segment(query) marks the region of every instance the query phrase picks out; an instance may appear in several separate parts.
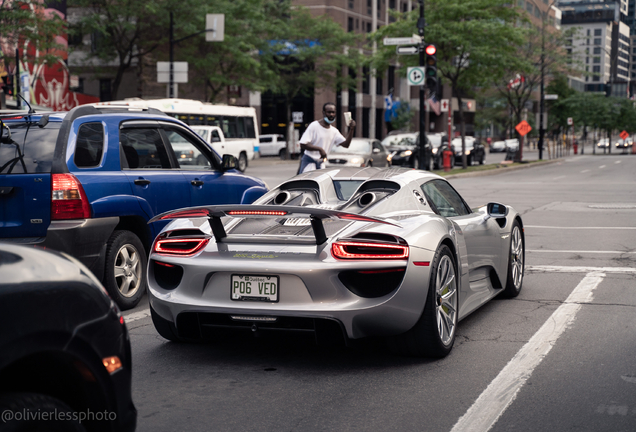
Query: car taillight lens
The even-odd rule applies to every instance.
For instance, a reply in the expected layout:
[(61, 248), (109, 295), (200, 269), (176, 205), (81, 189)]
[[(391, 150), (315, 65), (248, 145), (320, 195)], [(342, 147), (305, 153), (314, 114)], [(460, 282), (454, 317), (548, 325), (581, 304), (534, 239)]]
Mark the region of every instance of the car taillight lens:
[(346, 241), (341, 241), (332, 243), (332, 254), (335, 258), (342, 259), (407, 259), (409, 255), (409, 249), (408, 245), (402, 245), (387, 243), (348, 242)]
[(173, 238), (171, 239), (159, 239), (155, 242), (153, 250), (155, 253), (183, 256), (190, 256), (196, 253), (205, 247), (211, 238)]
[(87, 197), (79, 180), (73, 174), (52, 174), (51, 220), (81, 219), (90, 218), (90, 206)]

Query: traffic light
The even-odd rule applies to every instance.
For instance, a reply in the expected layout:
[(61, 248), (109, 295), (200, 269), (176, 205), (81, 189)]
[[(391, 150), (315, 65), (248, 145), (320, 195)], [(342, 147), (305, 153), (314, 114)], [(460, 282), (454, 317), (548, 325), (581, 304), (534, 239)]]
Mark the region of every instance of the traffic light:
[(425, 61), (425, 84), (429, 91), (429, 95), (437, 94), (438, 90), (437, 62), (436, 52), (437, 50), (435, 45), (430, 44), (425, 47), (426, 60)]
[(3, 90), (6, 95), (10, 95), (12, 96), (14, 91), (13, 87), (12, 76), (7, 74), (8, 75), (3, 76), (2, 78), (2, 82), (0, 85), (0, 87), (3, 87)]
[(605, 85), (605, 96), (608, 97), (612, 95), (612, 84), (609, 82), (608, 81)]

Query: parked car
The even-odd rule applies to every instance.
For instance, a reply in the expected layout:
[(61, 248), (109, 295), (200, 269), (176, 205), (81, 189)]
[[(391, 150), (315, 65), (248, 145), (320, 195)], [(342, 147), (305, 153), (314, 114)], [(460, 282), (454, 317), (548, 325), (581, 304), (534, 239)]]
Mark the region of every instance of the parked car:
[[(261, 180), (238, 173), (235, 169), (236, 159), (231, 155), (224, 155), (222, 159), (195, 133), (179, 120), (152, 109), (130, 111), (122, 108), (98, 108), (89, 105), (76, 108), (66, 113), (38, 113), (4, 117), (0, 142), (0, 239), (15, 243), (36, 244), (75, 256), (99, 278), (121, 309), (133, 308), (140, 300), (146, 288), (145, 264), (152, 242), (165, 223), (147, 224), (156, 215), (175, 208), (222, 203), (250, 203), (267, 191), (267, 186)], [(206, 162), (194, 164), (182, 157), (186, 151), (203, 157)]]
[(506, 146), (506, 151), (517, 151), (519, 148), (519, 140), (515, 138), (511, 138), (513, 139), (507, 139), (505, 140)]
[[(284, 136), (280, 134), (263, 134), (259, 136), (260, 145), (259, 149), (260, 156), (274, 156), (278, 155), (281, 159), (285, 159), (287, 154), (287, 143)], [(295, 153), (300, 153), (300, 148), (298, 143), (298, 151)]]
[[(196, 132), (200, 136), (220, 155), (229, 154), (233, 155), (238, 160), (237, 169), (244, 173), (248, 166), (248, 161), (254, 158), (254, 148), (251, 140), (247, 139), (226, 139), (221, 128), (217, 126), (190, 126), (192, 130)], [(206, 163), (198, 155), (199, 162)]]
[(504, 152), (507, 150), (507, 146), (505, 141), (501, 140), (500, 141), (496, 141), (491, 143), (489, 148), (489, 152), (492, 153), (500, 152)]
[(609, 148), (609, 139), (607, 138), (601, 138), (596, 145), (597, 145), (598, 148), (606, 149)]
[(367, 337), (383, 337), (397, 353), (418, 356), (443, 357), (452, 350), (458, 322), (496, 296), (517, 297), (523, 285), (525, 248), (522, 217), (511, 207), (494, 202), (472, 209), (444, 178), (422, 170), (344, 167), (337, 169), (314, 171), (289, 179), (250, 206), (207, 206), (159, 215), (157, 219), (174, 219), (155, 241), (148, 265), (150, 309), (153, 322), (159, 334), (170, 341), (204, 341), (229, 331), (257, 334), (295, 332), (315, 337), (315, 341), (346, 342)]
[(86, 267), (68, 255), (46, 251), (38, 247), (18, 245), (0, 242), (0, 315), (3, 321), (3, 330), (0, 334), (0, 409), (2, 416), (0, 431), (135, 431), (137, 414), (131, 395), (132, 368), (130, 339), (123, 317), (100, 283)]
[(444, 151), (449, 150), (451, 151), (450, 164), (450, 168), (453, 168), (455, 164), (455, 150), (453, 146), (449, 146), (447, 137), (440, 134), (431, 134), (427, 135), (431, 142), (432, 149), (431, 149), (433, 161), (433, 169), (438, 170), (443, 169)]
[(384, 167), (389, 166), (388, 158), (388, 154), (386, 150), (379, 140), (367, 138), (353, 138), (348, 148), (341, 146), (335, 146), (327, 156), (326, 167), (335, 166), (353, 166), (364, 167), (371, 166)]
[(627, 137), (627, 138), (623, 140), (624, 139), (620, 138), (616, 141), (615, 146), (618, 149), (627, 149), (631, 148), (633, 143), (631, 137)]
[(382, 140), (382, 144), (389, 154), (389, 159), (392, 166), (411, 167), (417, 169), (426, 169), (432, 172), (433, 168), (432, 147), (430, 140), (427, 136), (427, 143), (424, 150), (428, 156), (429, 166), (425, 167), (421, 166), (419, 152), (419, 133), (392, 132)]
[[(470, 166), (475, 162), (483, 165), (485, 161), (485, 149), (480, 141), (471, 136), (466, 136), (465, 139), (466, 154), (467, 160), (467, 165)], [(461, 137), (453, 139), (451, 143), (455, 151), (455, 162), (458, 166), (463, 164), (462, 157), (462, 141)]]

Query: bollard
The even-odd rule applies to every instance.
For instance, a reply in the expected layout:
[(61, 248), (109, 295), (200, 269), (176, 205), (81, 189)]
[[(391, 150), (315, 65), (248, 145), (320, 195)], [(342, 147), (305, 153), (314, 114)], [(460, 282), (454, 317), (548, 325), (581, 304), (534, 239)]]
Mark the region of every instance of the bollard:
[(443, 165), (444, 171), (450, 171), (451, 167), (451, 159), (453, 155), (452, 151), (448, 150), (444, 150), (443, 153)]

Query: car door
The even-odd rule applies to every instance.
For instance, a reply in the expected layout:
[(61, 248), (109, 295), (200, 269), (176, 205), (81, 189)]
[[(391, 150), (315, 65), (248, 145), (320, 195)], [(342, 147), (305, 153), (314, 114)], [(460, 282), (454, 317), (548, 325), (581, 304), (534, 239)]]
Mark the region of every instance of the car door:
[(123, 171), (127, 176), (134, 194), (139, 198), (140, 204), (150, 219), (151, 218), (166, 211), (189, 206), (189, 187), (174, 160), (174, 154), (170, 154), (162, 138), (158, 122), (148, 122), (132, 121), (122, 123), (120, 130), (120, 157)]
[(261, 155), (264, 156), (275, 154), (273, 152), (275, 137), (273, 136), (260, 136), (259, 139), (259, 150)]
[(373, 161), (373, 166), (380, 167), (384, 167), (388, 166), (387, 158), (388, 154), (387, 154), (386, 150), (378, 140), (374, 140), (372, 143)]
[(187, 188), (186, 196), (188, 200), (188, 206), (199, 206), (219, 204), (240, 203), (242, 198), (243, 192), (246, 188), (245, 177), (232, 172), (222, 172), (220, 160), (201, 139), (186, 129), (177, 125), (164, 124), (161, 133), (169, 146), (178, 146), (182, 148), (188, 148), (200, 154), (199, 159), (193, 163), (185, 159), (177, 159), (179, 173), (184, 177)]
[(422, 185), (422, 189), (435, 212), (453, 221), (458, 237), (463, 237), (466, 247), (466, 259), (460, 272), (464, 277), (467, 273), (470, 286), (463, 287), (466, 308), (471, 310), (483, 302), (490, 294), (489, 285), (482, 282), (490, 276), (490, 271), (493, 267), (497, 267), (495, 261), (499, 256), (501, 249), (501, 243), (500, 228), (495, 219), (486, 217), (483, 213), (472, 212), (465, 202), (446, 180), (436, 179)]

